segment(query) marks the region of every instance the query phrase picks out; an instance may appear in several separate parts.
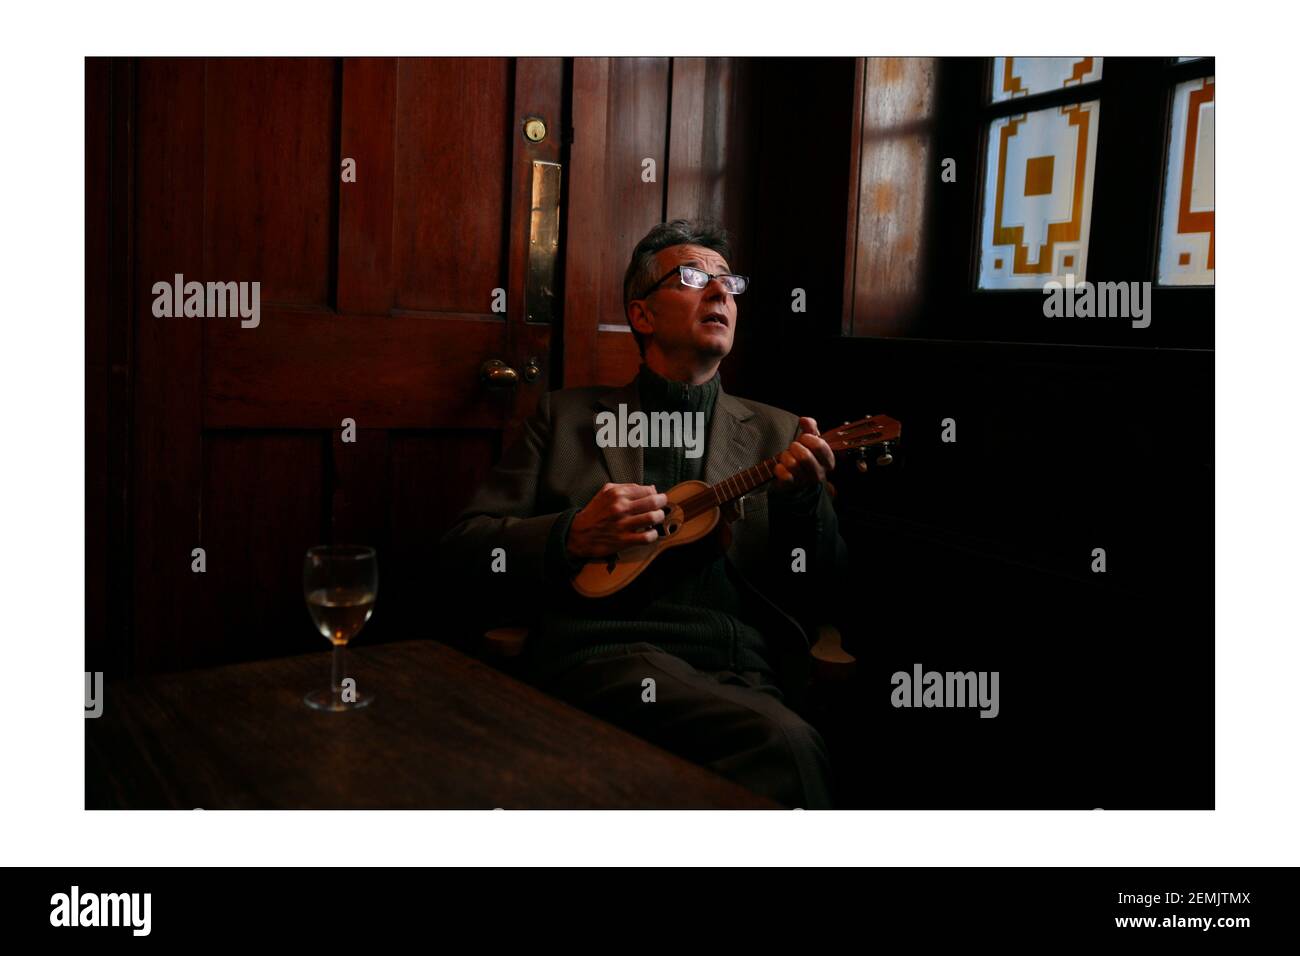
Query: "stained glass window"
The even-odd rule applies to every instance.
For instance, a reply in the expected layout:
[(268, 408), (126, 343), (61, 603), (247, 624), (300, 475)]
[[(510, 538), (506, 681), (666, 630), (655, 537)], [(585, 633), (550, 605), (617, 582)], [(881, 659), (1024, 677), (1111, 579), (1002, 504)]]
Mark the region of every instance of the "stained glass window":
[(1067, 274), (1079, 282), (1085, 279), (1100, 101), (1092, 100), (1002, 117), (990, 123), (986, 159), (979, 286), (985, 289), (1039, 289), (1049, 280), (1065, 281)]
[(1208, 76), (1175, 85), (1173, 94), (1161, 224), (1158, 281), (1164, 285), (1214, 285), (1214, 76)]
[(1020, 96), (1028, 96), (1101, 80), (1103, 57), (994, 57), (991, 98), (994, 103)]

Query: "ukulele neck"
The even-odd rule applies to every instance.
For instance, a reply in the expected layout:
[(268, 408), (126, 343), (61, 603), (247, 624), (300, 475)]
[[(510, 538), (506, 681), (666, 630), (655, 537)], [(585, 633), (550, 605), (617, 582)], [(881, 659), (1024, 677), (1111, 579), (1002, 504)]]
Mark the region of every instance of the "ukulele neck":
[(779, 460), (774, 457), (765, 460), (710, 487), (714, 506), (720, 506), (741, 497), (775, 477), (775, 467)]
[(774, 457), (763, 461), (718, 483), (681, 503), (688, 519), (739, 498), (774, 478), (778, 459)]
[[(901, 433), (901, 426), (895, 419), (881, 415), (864, 418), (823, 432), (821, 436), (834, 455), (855, 449), (862, 457), (858, 467), (865, 469), (865, 448), (881, 445), (883, 453), (877, 464), (887, 465), (893, 461), (892, 448)], [(687, 520), (739, 498), (775, 478), (775, 469), (779, 463), (779, 456), (764, 460), (680, 502)]]

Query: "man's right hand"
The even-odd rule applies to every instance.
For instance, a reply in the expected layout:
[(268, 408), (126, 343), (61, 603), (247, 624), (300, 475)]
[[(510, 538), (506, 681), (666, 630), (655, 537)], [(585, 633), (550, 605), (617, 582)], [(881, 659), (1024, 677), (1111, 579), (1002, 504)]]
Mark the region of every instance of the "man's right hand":
[(655, 541), (659, 536), (654, 527), (664, 521), (667, 496), (657, 492), (653, 485), (606, 483), (591, 501), (575, 515), (568, 532), (566, 549), (570, 557), (578, 559), (602, 558), (631, 547)]

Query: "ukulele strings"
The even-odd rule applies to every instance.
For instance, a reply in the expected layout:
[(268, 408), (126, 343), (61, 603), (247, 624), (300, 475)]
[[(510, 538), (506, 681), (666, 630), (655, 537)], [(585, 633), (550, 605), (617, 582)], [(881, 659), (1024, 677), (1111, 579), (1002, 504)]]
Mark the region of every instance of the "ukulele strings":
[[(679, 504), (683, 513), (682, 521), (688, 521), (722, 504), (740, 497), (771, 480), (775, 477), (775, 466), (780, 462), (776, 456), (745, 470), (683, 500)], [(827, 440), (834, 454), (850, 449), (852, 439), (837, 438)]]

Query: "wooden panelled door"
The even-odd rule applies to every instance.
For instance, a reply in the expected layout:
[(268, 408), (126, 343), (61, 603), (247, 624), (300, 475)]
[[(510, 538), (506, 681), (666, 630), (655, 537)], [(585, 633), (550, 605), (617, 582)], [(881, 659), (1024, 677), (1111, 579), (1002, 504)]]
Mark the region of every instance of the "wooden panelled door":
[[(381, 583), (376, 613), (361, 640), (436, 636), (441, 595), (432, 574), (437, 538), (545, 389), (551, 388), (552, 334), (546, 303), (559, 271), (555, 223), (534, 208), (535, 190), (555, 188), (535, 164), (561, 162), (566, 82), (562, 59), (448, 58), (444, 59), (144, 60), (114, 68), (114, 104), (130, 103), (115, 161), (129, 171), (130, 303), (133, 364), (131, 517), (132, 636), (114, 664), (137, 671), (167, 670), (324, 649), (308, 622), (301, 595), (301, 564), (307, 547), (328, 542), (377, 545)], [(179, 274), (188, 282), (260, 282), (260, 322), (252, 328), (238, 318), (157, 318), (152, 287)], [(516, 384), (487, 385), (483, 366), (494, 359), (518, 374)], [(355, 441), (344, 440), (348, 419), (355, 423)], [(201, 547), (206, 570), (193, 570)]]

